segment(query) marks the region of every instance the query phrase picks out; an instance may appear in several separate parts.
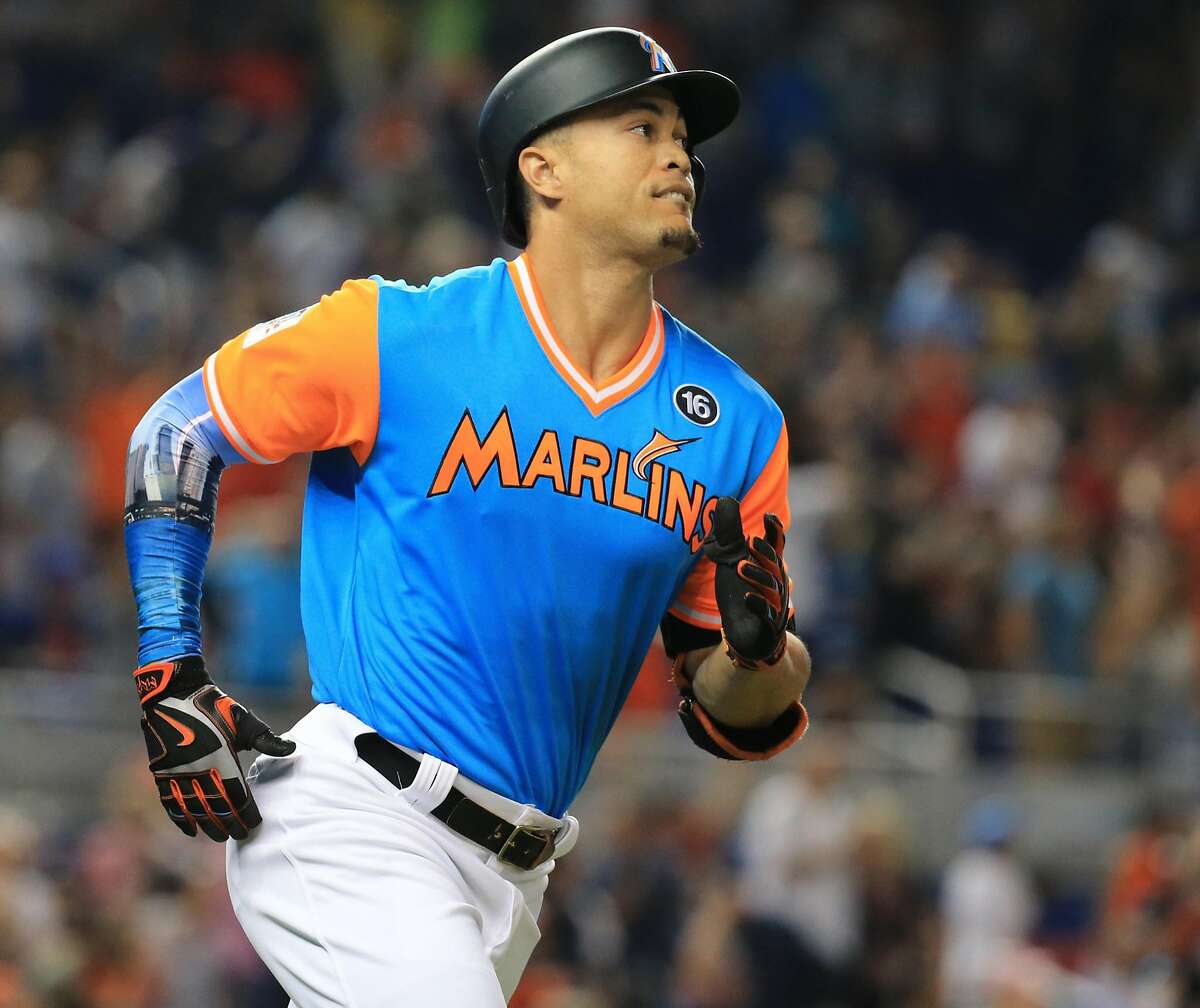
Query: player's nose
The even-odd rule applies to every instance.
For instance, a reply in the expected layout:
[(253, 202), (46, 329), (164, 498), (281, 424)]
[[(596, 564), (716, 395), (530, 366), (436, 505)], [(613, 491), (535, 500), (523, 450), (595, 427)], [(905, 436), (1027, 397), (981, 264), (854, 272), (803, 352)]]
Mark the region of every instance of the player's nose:
[(673, 138), (664, 143), (663, 152), (661, 156), (661, 166), (668, 171), (678, 171), (685, 176), (691, 174), (691, 161), (686, 149), (686, 142)]

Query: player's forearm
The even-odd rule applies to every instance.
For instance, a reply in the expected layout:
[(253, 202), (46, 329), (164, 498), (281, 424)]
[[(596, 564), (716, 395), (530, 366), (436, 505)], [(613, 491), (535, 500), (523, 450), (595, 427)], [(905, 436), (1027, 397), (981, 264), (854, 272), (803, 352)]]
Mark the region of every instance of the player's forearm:
[(806, 648), (799, 638), (789, 632), (783, 655), (776, 664), (765, 669), (751, 670), (735, 665), (722, 647), (715, 648), (702, 659), (694, 670), (690, 669), (695, 697), (711, 716), (728, 725), (736, 727), (761, 727), (769, 724), (801, 697), (810, 675), (810, 659)]
[(131, 436), (126, 473), (125, 541), (131, 581), (139, 616), (139, 664), (200, 652), (200, 602), (203, 574), (214, 527), (217, 489), (222, 469), (227, 462), (241, 460), (212, 421), (198, 371), (176, 385), (152, 406)]

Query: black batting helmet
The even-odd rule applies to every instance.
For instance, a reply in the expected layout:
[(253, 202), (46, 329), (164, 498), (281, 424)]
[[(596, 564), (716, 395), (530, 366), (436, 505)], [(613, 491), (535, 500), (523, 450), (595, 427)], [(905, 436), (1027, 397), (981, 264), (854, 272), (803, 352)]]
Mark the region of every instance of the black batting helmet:
[(627, 28), (612, 27), (586, 30), (558, 39), (519, 62), (497, 84), (482, 107), (477, 138), (480, 165), (493, 216), (507, 242), (522, 248), (528, 243), (517, 190), (516, 157), (534, 136), (574, 113), (651, 84), (662, 85), (672, 93), (687, 124), (689, 149), (697, 204), (703, 187), (704, 167), (690, 149), (727, 127), (737, 115), (740, 100), (737, 86), (725, 76), (708, 70), (677, 71), (665, 50), (649, 36)]

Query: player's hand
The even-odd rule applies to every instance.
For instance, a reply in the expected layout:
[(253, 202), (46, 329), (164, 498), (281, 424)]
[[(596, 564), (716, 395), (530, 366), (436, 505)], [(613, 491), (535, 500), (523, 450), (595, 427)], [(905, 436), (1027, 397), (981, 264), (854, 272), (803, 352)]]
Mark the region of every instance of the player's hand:
[(198, 655), (142, 665), (134, 674), (143, 712), (141, 724), (159, 797), (170, 819), (187, 835), (196, 836), (198, 828), (215, 841), (246, 838), (262, 821), (235, 753), (250, 749), (272, 756), (287, 756), (295, 750), (295, 743), (278, 737), (253, 713), (214, 685)]
[(782, 524), (775, 514), (764, 515), (764, 537), (748, 539), (742, 525), (739, 502), (733, 497), (720, 497), (712, 516), (712, 527), (702, 544), (703, 553), (716, 564), (716, 599), (722, 619), (722, 630), (729, 656), (739, 666), (756, 669), (771, 666), (780, 660), (786, 647), (787, 625), (791, 617), (789, 580), (783, 560), (784, 536)]

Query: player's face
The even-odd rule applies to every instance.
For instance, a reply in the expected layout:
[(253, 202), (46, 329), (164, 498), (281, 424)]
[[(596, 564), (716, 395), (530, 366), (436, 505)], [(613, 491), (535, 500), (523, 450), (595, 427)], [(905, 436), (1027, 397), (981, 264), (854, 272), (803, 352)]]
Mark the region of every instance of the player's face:
[(686, 257), (699, 248), (699, 237), (691, 222), (696, 193), (686, 148), (687, 129), (677, 104), (666, 89), (652, 86), (584, 113), (570, 124), (565, 167), (563, 209), (575, 229), (607, 247), (655, 268)]

